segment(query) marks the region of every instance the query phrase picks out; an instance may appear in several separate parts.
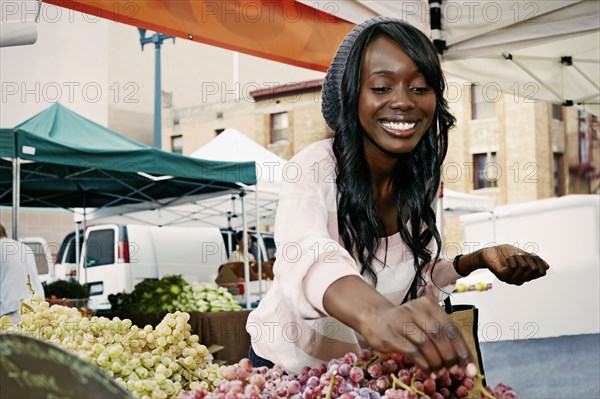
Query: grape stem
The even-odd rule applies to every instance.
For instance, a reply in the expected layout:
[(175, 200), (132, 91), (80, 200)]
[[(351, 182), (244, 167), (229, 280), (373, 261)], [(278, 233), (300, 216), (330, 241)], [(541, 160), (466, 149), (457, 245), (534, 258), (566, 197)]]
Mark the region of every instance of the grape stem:
[(26, 284), (28, 288), (29, 292), (33, 299), (33, 296), (35, 293), (32, 287), (30, 275), (28, 273), (27, 278), (27, 280)]
[[(31, 306), (26, 303), (25, 303), (23, 299), (21, 299), (20, 302), (20, 307), (19, 312), (21, 315), (24, 314), (24, 307), (28, 310), (33, 312), (34, 310)], [(29, 273), (27, 276), (27, 280), (26, 284), (28, 288), (30, 294), (32, 298), (35, 293), (32, 288), (31, 281)]]
[(480, 395), (488, 399), (497, 399), (487, 391), (483, 385), (483, 382), (484, 376), (480, 374), (477, 374), (474, 379), (474, 385), (472, 389), (469, 393), (468, 399), (474, 399), (478, 397)]
[(28, 304), (23, 301), (25, 300), (21, 300), (20, 303), (20, 308), (21, 306), (20, 313), (20, 314), (24, 314), (23, 308), (25, 308), (29, 311), (33, 312), (34, 311), (33, 307), (32, 307)]
[(412, 376), (411, 383), (411, 389), (419, 398), (424, 397), (427, 399), (431, 399), (428, 395), (421, 391), (416, 388), (415, 383), (417, 380), (417, 376), (416, 374)]
[(325, 399), (331, 399), (332, 395), (333, 387), (334, 386), (337, 374), (337, 370), (334, 370), (332, 373), (331, 379), (330, 380)]
[(377, 355), (375, 355), (372, 357), (365, 363), (364, 368), (366, 370), (370, 364), (377, 360), (380, 357)]
[(395, 374), (391, 374), (393, 382), (392, 388), (395, 390), (397, 387), (398, 386), (404, 390), (406, 391), (413, 392), (414, 394), (412, 387), (405, 384), (400, 380), (397, 378)]
[[(182, 384), (182, 387), (189, 387), (191, 381), (194, 374), (194, 371), (189, 368), (180, 358), (178, 361), (177, 359), (177, 363), (185, 369), (189, 374), (187, 378), (186, 379), (185, 384)], [(183, 377), (183, 372), (182, 375)]]

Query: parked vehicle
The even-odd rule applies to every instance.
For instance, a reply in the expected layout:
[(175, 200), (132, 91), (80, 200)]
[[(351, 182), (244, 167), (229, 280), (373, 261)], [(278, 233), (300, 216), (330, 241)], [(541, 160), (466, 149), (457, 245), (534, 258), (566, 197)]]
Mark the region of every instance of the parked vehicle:
[(59, 249), (55, 266), (55, 276), (57, 280), (66, 280), (74, 278), (77, 278), (78, 267), (77, 256), (79, 254), (80, 257), (84, 238), (83, 230), (79, 230), (79, 251), (77, 254), (77, 251), (75, 231), (68, 234), (63, 240)]
[(82, 252), (82, 272), (79, 278), (80, 283), (88, 285), (90, 290), (89, 308), (94, 309), (110, 309), (108, 295), (132, 291), (136, 284), (145, 279), (155, 279), (172, 274), (180, 275), (189, 282), (212, 282), (217, 275), (219, 266), (226, 261), (227, 255), (223, 238), (218, 228), (202, 227), (162, 227), (143, 225), (127, 225), (108, 224), (89, 227), (86, 232)]
[(29, 237), (19, 240), (28, 246), (34, 254), (36, 263), (36, 266), (40, 282), (48, 284), (52, 282), (56, 279), (55, 274), (55, 269), (50, 246), (44, 238), (38, 237)]

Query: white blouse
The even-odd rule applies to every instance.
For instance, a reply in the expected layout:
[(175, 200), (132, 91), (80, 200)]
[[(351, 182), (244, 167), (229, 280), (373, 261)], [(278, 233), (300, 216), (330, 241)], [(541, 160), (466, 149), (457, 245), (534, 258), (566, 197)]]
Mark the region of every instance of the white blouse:
[[(297, 154), (286, 166), (287, 173), (283, 178), (275, 224), (275, 241), (277, 246), (273, 285), (255, 310), (250, 313), (246, 328), (251, 337), (252, 346), (256, 354), (284, 367), (287, 372), (297, 372), (304, 366), (312, 366), (360, 349), (359, 336), (354, 330), (328, 315), (323, 306), (323, 296), (330, 284), (342, 277), (350, 275), (361, 276), (357, 263), (341, 243), (338, 232), (335, 175), (335, 159), (331, 150), (332, 140), (328, 139), (312, 144)], [(398, 233), (387, 238), (387, 263), (385, 267), (378, 261), (373, 265), (378, 277), (376, 289), (394, 304), (401, 304), (415, 276), (413, 254)], [(452, 288), (439, 289), (455, 283), (460, 276), (455, 271), (450, 261), (441, 257), (432, 273), (432, 263), (422, 270), (428, 284), (420, 290), (419, 295), (434, 295), (441, 299)], [(385, 259), (385, 242), (381, 242), (376, 255), (376, 259)]]

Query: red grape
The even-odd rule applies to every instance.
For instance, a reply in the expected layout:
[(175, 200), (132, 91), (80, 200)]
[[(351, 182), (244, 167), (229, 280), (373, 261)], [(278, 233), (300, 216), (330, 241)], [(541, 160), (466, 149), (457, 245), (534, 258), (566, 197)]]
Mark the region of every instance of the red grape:
[(434, 380), (430, 378), (428, 379), (426, 379), (423, 383), (423, 392), (429, 395), (433, 394), (436, 390), (436, 384)]
[(355, 382), (359, 382), (364, 376), (364, 374), (361, 368), (357, 367), (352, 367), (352, 368), (349, 375), (350, 379)]
[(459, 398), (463, 398), (468, 396), (468, 390), (462, 385), (457, 388), (456, 389), (454, 393)]

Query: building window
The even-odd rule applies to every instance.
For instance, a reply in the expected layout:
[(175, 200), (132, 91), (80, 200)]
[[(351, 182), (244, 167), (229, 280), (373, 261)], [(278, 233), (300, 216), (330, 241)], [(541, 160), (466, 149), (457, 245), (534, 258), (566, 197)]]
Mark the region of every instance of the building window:
[(271, 114), (271, 143), (275, 143), (279, 141), (288, 140), (288, 112), (284, 112), (280, 113)]
[(215, 129), (215, 135), (217, 136), (222, 133), (225, 129), (221, 128), (219, 129)]
[(496, 117), (495, 107), (495, 103), (498, 98), (497, 88), (493, 87), (483, 86), (474, 84), (471, 87), (471, 120), (491, 118)]
[(560, 121), (564, 120), (563, 119), (563, 115), (562, 110), (563, 112), (562, 105), (560, 104), (552, 104), (552, 119)]
[(585, 164), (592, 161), (593, 147), (593, 141), (598, 139), (598, 133), (595, 127), (598, 125), (597, 117), (594, 115), (584, 111), (578, 111), (578, 130), (579, 164)]
[(562, 153), (553, 153), (553, 165), (554, 171), (553, 175), (554, 185), (554, 193), (556, 197), (564, 195), (564, 182), (563, 167), (564, 157)]
[(479, 189), (497, 187), (497, 180), (500, 175), (500, 168), (496, 161), (496, 152), (491, 152), (486, 154), (473, 154), (474, 180), (474, 189)]
[(182, 154), (183, 144), (183, 139), (182, 135), (179, 135), (175, 136), (171, 136), (171, 151), (174, 153)]

